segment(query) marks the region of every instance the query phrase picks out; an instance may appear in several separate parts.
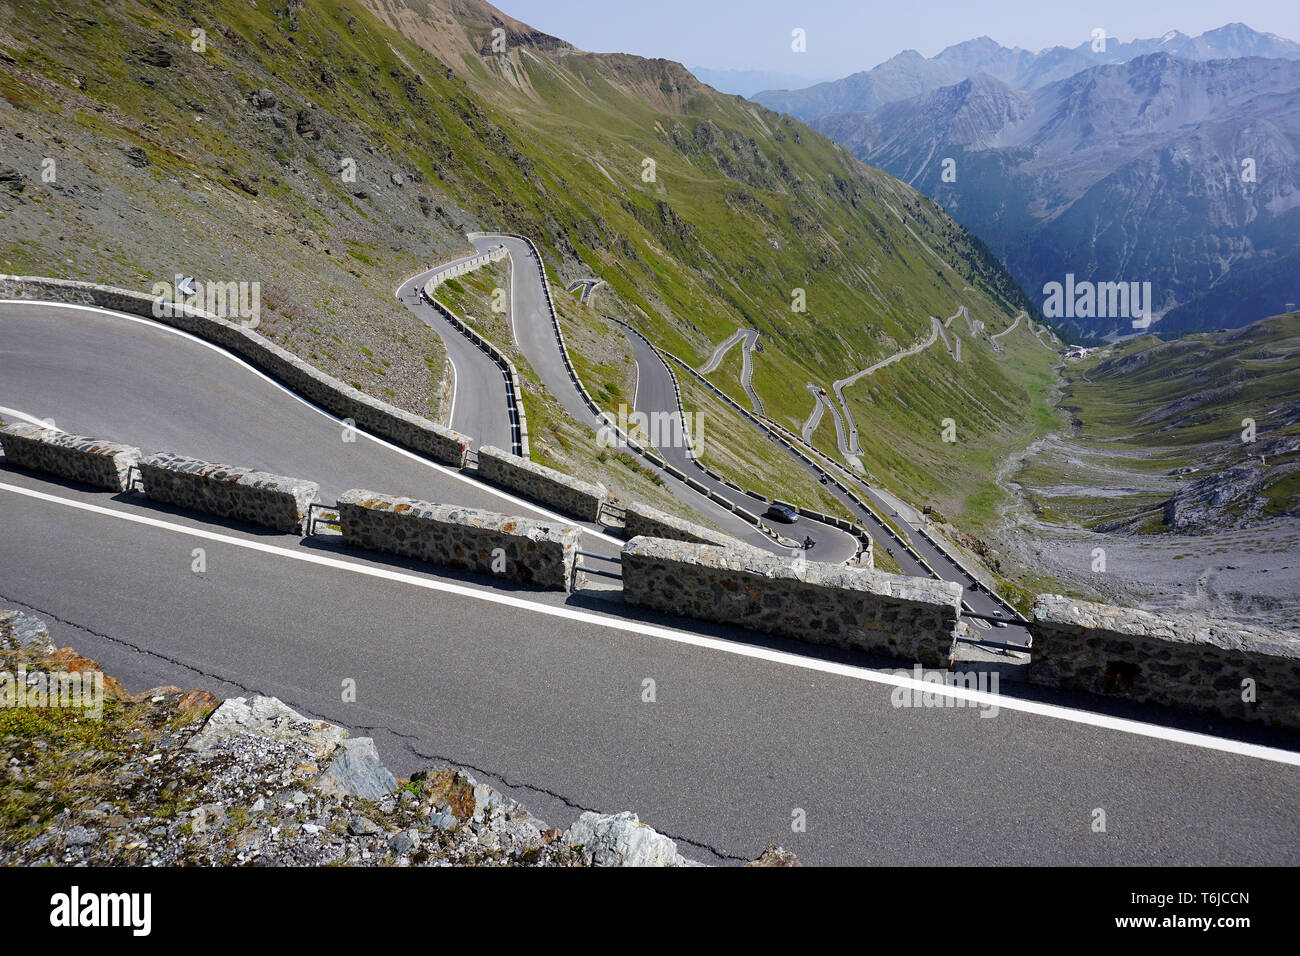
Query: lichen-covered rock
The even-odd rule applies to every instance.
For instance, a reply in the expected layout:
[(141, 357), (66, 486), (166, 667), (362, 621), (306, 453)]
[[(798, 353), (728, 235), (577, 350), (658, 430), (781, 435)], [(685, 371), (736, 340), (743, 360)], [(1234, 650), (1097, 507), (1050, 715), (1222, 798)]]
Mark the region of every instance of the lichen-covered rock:
[(397, 780), (382, 762), (371, 737), (343, 739), (330, 762), (314, 784), (315, 789), (327, 795), (336, 796), (352, 796), (376, 801), (397, 788)]
[(48, 627), (43, 621), (36, 617), (16, 610), (0, 610), (0, 648), (21, 648), (34, 650), (38, 653), (53, 653), (54, 645), (50, 642)]
[(582, 814), (567, 831), (565, 838), (568, 845), (577, 848), (584, 861), (598, 866), (617, 867), (660, 867), (690, 865), (689, 861), (679, 854), (674, 841), (640, 822), (636, 814), (629, 812), (607, 815), (587, 811)]
[(90, 437), (69, 434), (56, 429), (25, 423), (13, 423), (0, 428), (0, 442), (8, 464), (120, 492), (129, 489), (131, 468), (140, 461), (143, 452), (137, 447)]

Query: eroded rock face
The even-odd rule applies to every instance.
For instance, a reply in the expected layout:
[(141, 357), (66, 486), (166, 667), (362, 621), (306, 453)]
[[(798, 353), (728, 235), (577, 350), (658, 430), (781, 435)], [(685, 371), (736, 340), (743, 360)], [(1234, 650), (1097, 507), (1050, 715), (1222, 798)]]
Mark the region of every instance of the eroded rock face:
[(679, 854), (674, 841), (640, 822), (637, 815), (629, 811), (608, 815), (587, 811), (582, 814), (566, 833), (566, 843), (578, 849), (584, 861), (598, 866), (621, 867), (658, 867), (691, 865), (689, 861)]

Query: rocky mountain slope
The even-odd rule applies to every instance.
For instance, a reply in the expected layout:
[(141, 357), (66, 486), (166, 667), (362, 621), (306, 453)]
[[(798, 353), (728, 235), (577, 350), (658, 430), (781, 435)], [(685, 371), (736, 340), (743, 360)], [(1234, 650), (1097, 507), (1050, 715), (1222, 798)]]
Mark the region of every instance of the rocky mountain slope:
[[(1028, 92), (986, 74), (866, 113), (844, 113), (819, 117), (813, 124), (870, 162), (925, 191), (985, 241), (1032, 295), (1071, 273), (1077, 281), (1152, 283), (1154, 331), (1162, 335), (1235, 326), (1296, 307), (1300, 295), (1300, 60), (1246, 58), (1196, 63), (1159, 52), (1118, 65), (1096, 67)], [(1063, 318), (1071, 334), (1093, 338), (1132, 333), (1131, 315)]]
[(1161, 37), (1124, 41), (1108, 36), (1104, 49), (1098, 50), (1090, 38), (1073, 47), (1057, 46), (1035, 53), (1019, 48), (1008, 48), (985, 36), (951, 46), (928, 59), (914, 50), (906, 50), (872, 69), (802, 89), (765, 90), (752, 96), (755, 101), (808, 121), (824, 114), (850, 111), (870, 112), (882, 106), (984, 74), (1017, 89), (1031, 90), (1098, 65), (1122, 63), (1146, 54), (1163, 53), (1192, 61), (1251, 57), (1300, 59), (1300, 44), (1271, 34), (1254, 31), (1243, 23), (1231, 23), (1193, 38), (1174, 30)]

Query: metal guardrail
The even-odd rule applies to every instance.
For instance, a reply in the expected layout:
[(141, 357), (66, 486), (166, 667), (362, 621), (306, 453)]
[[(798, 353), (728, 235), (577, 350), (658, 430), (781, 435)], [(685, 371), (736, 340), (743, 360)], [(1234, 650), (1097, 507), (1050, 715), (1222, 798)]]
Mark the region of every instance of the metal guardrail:
[(333, 504), (328, 504), (320, 502), (311, 502), (308, 506), (308, 526), (307, 530), (309, 535), (316, 535), (316, 527), (318, 522), (337, 525), (337, 522), (324, 519), (319, 512), (334, 511), (337, 515), (337, 503)]
[(582, 558), (589, 558), (609, 562), (619, 566), (619, 570), (614, 571), (588, 567), (584, 565), (580, 566), (581, 573), (592, 574), (622, 581), (621, 566), (621, 556), (611, 556), (579, 549), (575, 553)]
[(986, 648), (1021, 653), (1031, 653), (1032, 649), (1032, 645), (1017, 645), (983, 640), (971, 638), (957, 638), (957, 643), (959, 643)]

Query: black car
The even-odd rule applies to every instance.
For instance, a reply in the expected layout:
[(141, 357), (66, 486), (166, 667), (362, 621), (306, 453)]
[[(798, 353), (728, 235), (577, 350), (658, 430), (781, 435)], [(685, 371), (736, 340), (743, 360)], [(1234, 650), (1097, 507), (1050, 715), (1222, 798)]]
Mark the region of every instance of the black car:
[(792, 523), (798, 520), (797, 512), (792, 508), (788, 506), (779, 504), (771, 504), (766, 513), (767, 517), (787, 523)]

